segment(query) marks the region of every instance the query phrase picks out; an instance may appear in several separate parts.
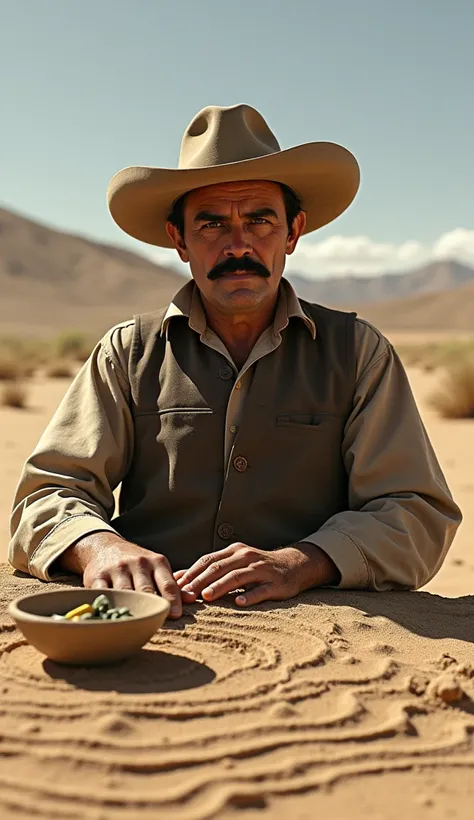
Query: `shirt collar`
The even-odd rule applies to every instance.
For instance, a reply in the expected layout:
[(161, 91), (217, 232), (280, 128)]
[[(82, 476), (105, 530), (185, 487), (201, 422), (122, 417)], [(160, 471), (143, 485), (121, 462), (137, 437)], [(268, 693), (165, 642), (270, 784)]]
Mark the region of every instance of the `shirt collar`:
[[(170, 321), (177, 316), (188, 318), (189, 327), (200, 335), (201, 339), (205, 333), (207, 328), (206, 316), (199, 291), (195, 284), (194, 280), (189, 280), (178, 292), (174, 297), (168, 308), (162, 321), (161, 330), (161, 335), (166, 334)], [(291, 318), (299, 318), (305, 325), (315, 340), (316, 336), (316, 327), (314, 321), (305, 313), (295, 292), (289, 281), (283, 278), (280, 285), (279, 295), (273, 323), (273, 332), (278, 335), (287, 327)]]

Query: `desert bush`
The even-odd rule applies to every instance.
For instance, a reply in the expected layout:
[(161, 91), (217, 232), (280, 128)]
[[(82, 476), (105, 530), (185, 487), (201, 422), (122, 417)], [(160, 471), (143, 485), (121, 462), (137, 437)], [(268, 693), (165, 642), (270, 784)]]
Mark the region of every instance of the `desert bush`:
[(23, 370), (21, 363), (12, 356), (8, 354), (0, 353), (0, 381), (12, 381), (22, 377)]
[(62, 333), (57, 337), (54, 345), (56, 354), (59, 358), (72, 360), (81, 362), (85, 362), (92, 351), (94, 345), (86, 334), (76, 331), (67, 331)]
[(26, 386), (17, 381), (13, 381), (4, 383), (1, 393), (1, 403), (5, 406), (21, 409), (25, 408), (27, 405), (27, 391)]
[(452, 341), (435, 342), (406, 345), (401, 345), (397, 346), (397, 351), (405, 365), (409, 367), (417, 367), (422, 369), (426, 372), (430, 372), (442, 368), (446, 368), (456, 364), (457, 362), (474, 356), (474, 340), (450, 340)]
[(466, 356), (446, 370), (443, 381), (440, 386), (429, 398), (430, 405), (443, 417), (449, 419), (463, 419), (474, 418), (474, 356)]
[(26, 340), (20, 337), (0, 337), (0, 378), (4, 380), (12, 378), (26, 378), (33, 375), (41, 364), (49, 358), (48, 347), (48, 343), (42, 340), (28, 339)]
[(54, 378), (71, 378), (74, 374), (73, 368), (71, 362), (59, 359), (50, 361), (46, 366), (44, 372), (47, 377)]

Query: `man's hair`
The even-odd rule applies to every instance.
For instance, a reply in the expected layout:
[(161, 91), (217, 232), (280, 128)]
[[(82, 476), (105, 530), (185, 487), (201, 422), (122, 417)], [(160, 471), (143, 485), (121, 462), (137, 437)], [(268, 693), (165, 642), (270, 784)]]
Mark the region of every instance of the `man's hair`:
[[(302, 204), (300, 199), (292, 189), (283, 183), (277, 183), (282, 191), (289, 233), (291, 231), (295, 217), (299, 214), (302, 209)], [(177, 228), (184, 241), (184, 209), (187, 193), (185, 193), (174, 202), (172, 209), (168, 217), (168, 221)]]

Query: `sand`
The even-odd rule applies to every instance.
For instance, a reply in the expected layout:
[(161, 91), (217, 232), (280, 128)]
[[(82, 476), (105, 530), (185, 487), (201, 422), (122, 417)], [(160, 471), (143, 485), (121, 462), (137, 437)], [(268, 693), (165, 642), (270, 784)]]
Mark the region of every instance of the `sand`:
[[(426, 408), (426, 398), (438, 376), (412, 371), (410, 376), (424, 419), (453, 492), (466, 517), (443, 569), (423, 592), (379, 594), (312, 590), (289, 602), (266, 604), (249, 611), (235, 610), (230, 601), (186, 606), (183, 618), (159, 631), (138, 656), (126, 663), (95, 670), (65, 668), (47, 661), (25, 642), (4, 610), (13, 597), (46, 587), (37, 580), (13, 575), (5, 565), (1, 570), (3, 613), (0, 617), (0, 817), (114, 820), (197, 820), (209, 818), (249, 820), (328, 817), (332, 820), (472, 818), (474, 751), (474, 594), (474, 558), (470, 550), (474, 534), (474, 485), (468, 455), (474, 451), (474, 422), (443, 422)], [(0, 410), (0, 449), (3, 459), (0, 516), (3, 546), (7, 541), (7, 514), (21, 463), (31, 449), (66, 388), (68, 382), (37, 380), (32, 387), (32, 411)]]

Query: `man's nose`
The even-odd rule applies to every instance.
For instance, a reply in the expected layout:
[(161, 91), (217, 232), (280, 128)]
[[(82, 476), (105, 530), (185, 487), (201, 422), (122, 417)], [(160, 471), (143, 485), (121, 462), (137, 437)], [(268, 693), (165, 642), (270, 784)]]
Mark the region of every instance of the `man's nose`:
[(224, 253), (226, 257), (235, 257), (239, 258), (251, 255), (252, 251), (252, 247), (247, 238), (241, 225), (233, 225), (229, 236), (229, 240), (224, 249)]

